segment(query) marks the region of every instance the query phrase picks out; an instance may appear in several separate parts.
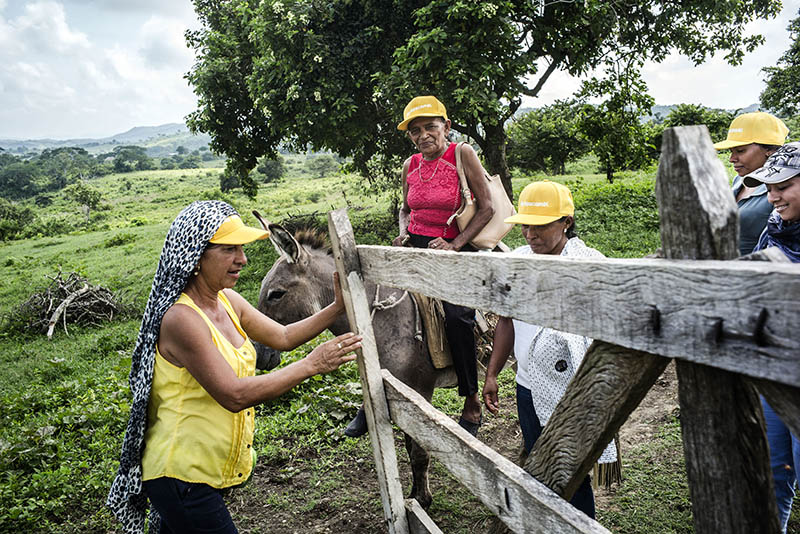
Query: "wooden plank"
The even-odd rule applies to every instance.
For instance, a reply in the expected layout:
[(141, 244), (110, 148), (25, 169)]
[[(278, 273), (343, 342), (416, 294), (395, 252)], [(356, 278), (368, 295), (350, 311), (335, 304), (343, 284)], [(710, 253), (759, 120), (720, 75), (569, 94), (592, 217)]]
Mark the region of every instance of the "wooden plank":
[(800, 383), (800, 308), (795, 304), (800, 291), (800, 264), (779, 265), (765, 262), (675, 261), (656, 259), (577, 259), (543, 255), (534, 257), (509, 254), (441, 252), (399, 247), (357, 246), (363, 277), (374, 282), (417, 292), (536, 324), (582, 335), (648, 353), (687, 360), (791, 385)]
[(353, 331), (363, 336), (362, 346), (357, 359), (360, 374), (366, 414), (386, 523), (390, 534), (407, 534), (409, 530), (402, 488), (400, 481), (392, 426), (385, 397), (377, 347), (370, 317), (369, 303), (360, 274), (352, 227), (344, 209), (328, 213), (329, 231), (335, 262), (343, 292), (348, 318)]
[(669, 359), (602, 342), (595, 341), (590, 348), (525, 463), (524, 469), (565, 499), (570, 500), (603, 451), (667, 366)]
[[(697, 533), (731, 533), (778, 532), (777, 514), (762, 412), (755, 390), (741, 375), (679, 359), (676, 366), (679, 383), (680, 418), (687, 472), (691, 492), (694, 528)], [(704, 126), (670, 128), (665, 130), (662, 140), (662, 152), (656, 184), (656, 195), (659, 205), (662, 247), (665, 257), (672, 259), (732, 259), (738, 257), (738, 209), (729, 189), (727, 177)], [(715, 298), (722, 300), (726, 294), (738, 297), (745, 287), (733, 283)]]
[(384, 385), (393, 422), (434, 456), (465, 486), (475, 495), (513, 531), (519, 533), (559, 534), (564, 533), (608, 533), (606, 529), (576, 509), (529, 475), (524, 470), (469, 434), (454, 421), (439, 411), (410, 388), (387, 371), (383, 370)]
[(409, 526), (409, 530), (411, 534), (443, 534), (436, 524), (422, 507), (416, 499), (407, 499), (405, 500)]

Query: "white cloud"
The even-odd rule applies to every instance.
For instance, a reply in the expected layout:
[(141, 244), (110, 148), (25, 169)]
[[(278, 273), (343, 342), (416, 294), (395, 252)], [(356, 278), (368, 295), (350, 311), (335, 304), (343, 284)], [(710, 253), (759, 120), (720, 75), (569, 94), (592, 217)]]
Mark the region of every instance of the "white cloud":
[(85, 48), (89, 46), (88, 38), (84, 33), (72, 30), (68, 27), (63, 6), (55, 2), (39, 2), (26, 5), (24, 14), (11, 22), (11, 30), (16, 33), (18, 39), (38, 52), (45, 53), (65, 53), (75, 49)]
[(184, 36), (185, 28), (181, 22), (175, 19), (169, 19), (153, 16), (143, 25), (141, 33), (141, 45), (140, 52), (148, 64), (156, 68), (176, 67), (183, 68), (191, 62), (193, 57), (191, 50), (187, 47)]
[[(179, 121), (194, 108), (195, 99), (183, 76), (192, 63), (192, 52), (186, 48), (183, 36), (187, 23), (155, 12), (137, 19), (127, 15), (123, 21), (133, 31), (120, 31), (111, 42), (91, 30), (91, 24), (78, 31), (63, 4), (50, 1), (28, 2), (16, 16), (6, 20), (0, 3), (0, 100), (14, 104), (0, 107), (0, 137), (99, 137), (115, 134), (135, 126)], [(105, 31), (116, 22), (105, 15), (98, 25)]]

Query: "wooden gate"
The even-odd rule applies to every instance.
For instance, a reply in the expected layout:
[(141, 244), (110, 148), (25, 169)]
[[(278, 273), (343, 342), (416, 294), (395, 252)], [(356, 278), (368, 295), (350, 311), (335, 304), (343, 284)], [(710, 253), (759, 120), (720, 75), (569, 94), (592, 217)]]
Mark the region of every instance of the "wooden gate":
[[(763, 395), (796, 435), (800, 435), (800, 269), (771, 251), (745, 257), (773, 262), (733, 261), (738, 255), (738, 214), (725, 171), (703, 125), (665, 130), (656, 184), (664, 259), (579, 259), (487, 253), (461, 253), (381, 246), (356, 246), (350, 222), (344, 210), (329, 213), (329, 228), (351, 328), (365, 337), (358, 360), (371, 439), (388, 532), (441, 532), (417, 502), (403, 499), (392, 432), (392, 422), (427, 449), (515, 533), (597, 533), (609, 531), (566, 503), (616, 433), (672, 359), (676, 359), (683, 440), (695, 529), (699, 533), (779, 533), (772, 480), (758, 392)], [(522, 469), (479, 441), (379, 366), (364, 280), (411, 291), (596, 339)]]

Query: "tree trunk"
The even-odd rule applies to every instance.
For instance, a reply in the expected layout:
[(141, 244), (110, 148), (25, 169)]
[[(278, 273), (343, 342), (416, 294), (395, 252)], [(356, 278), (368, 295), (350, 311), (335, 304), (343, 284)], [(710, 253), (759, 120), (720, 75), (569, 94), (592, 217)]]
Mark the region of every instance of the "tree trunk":
[(513, 193), (511, 181), (511, 175), (506, 158), (506, 153), (507, 135), (502, 124), (494, 125), (488, 125), (484, 124), (485, 138), (485, 146), (481, 146), (486, 163), (488, 167), (488, 172), (493, 175), (496, 174), (500, 176), (505, 190), (509, 198), (513, 201)]

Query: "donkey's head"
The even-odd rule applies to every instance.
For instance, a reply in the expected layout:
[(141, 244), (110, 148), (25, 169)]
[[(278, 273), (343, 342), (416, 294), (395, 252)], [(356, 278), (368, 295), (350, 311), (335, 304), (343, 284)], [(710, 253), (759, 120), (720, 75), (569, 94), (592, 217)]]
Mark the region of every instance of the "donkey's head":
[[(334, 301), (333, 275), (335, 268), (335, 263), (324, 236), (313, 230), (302, 230), (292, 235), (279, 225), (267, 223), (255, 210), (254, 214), (264, 228), (270, 230), (270, 239), (280, 255), (262, 281), (257, 309), (282, 325), (298, 321), (319, 311)], [(257, 344), (256, 348), (259, 357), (258, 368), (273, 368), (280, 361), (272, 349)], [(331, 327), (332, 331), (341, 333), (348, 330), (346, 321), (344, 317)]]

